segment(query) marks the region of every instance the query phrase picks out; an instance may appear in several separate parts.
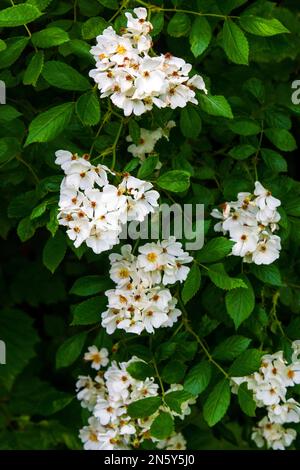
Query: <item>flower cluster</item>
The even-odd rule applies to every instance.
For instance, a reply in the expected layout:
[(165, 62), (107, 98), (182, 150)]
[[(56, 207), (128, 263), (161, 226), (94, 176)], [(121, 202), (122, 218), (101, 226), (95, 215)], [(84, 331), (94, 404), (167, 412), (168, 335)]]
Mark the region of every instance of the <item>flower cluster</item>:
[(285, 423), (300, 423), (300, 404), (292, 398), (287, 398), (287, 388), (300, 383), (300, 340), (292, 342), (293, 353), (290, 364), (285, 360), (282, 350), (272, 355), (267, 355), (263, 356), (261, 366), (258, 372), (246, 377), (238, 377), (232, 378), (232, 389), (233, 393), (237, 393), (239, 385), (245, 382), (249, 390), (252, 390), (254, 399), (258, 407), (266, 407), (267, 415), (258, 424), (253, 430), (252, 437), (258, 447), (263, 447), (264, 443), (269, 448), (282, 450), (289, 446), (296, 437), (296, 431), (291, 428), (283, 428)]
[(102, 326), (106, 328), (107, 333), (111, 334), (117, 329), (122, 329), (128, 332), (139, 334), (145, 330), (149, 333), (153, 333), (156, 328), (163, 327), (171, 327), (182, 313), (176, 307), (177, 299), (173, 298), (170, 291), (166, 285), (184, 281), (188, 275), (189, 269), (186, 264), (192, 262), (192, 257), (183, 251), (181, 243), (177, 242), (173, 236), (168, 239), (154, 243), (146, 244), (140, 247), (138, 256), (133, 256), (130, 245), (124, 245), (121, 249), (121, 254), (113, 254), (109, 256), (111, 264), (110, 277), (116, 284), (116, 288), (105, 292), (108, 299), (108, 309), (102, 313)]
[(59, 206), (60, 211), (58, 215), (59, 223), (67, 227), (67, 233), (70, 239), (74, 241), (74, 246), (78, 247), (84, 242), (97, 254), (110, 249), (119, 242), (119, 236), (125, 223), (132, 220), (143, 221), (148, 214), (154, 211), (158, 204), (159, 193), (153, 189), (152, 184), (129, 175), (125, 174), (119, 186), (109, 184), (108, 175), (111, 171), (105, 166), (99, 164), (95, 166), (89, 162), (87, 154), (82, 157), (65, 150), (58, 150), (55, 161), (64, 170), (65, 176), (61, 184)]
[(98, 85), (101, 92), (101, 98), (110, 97), (113, 104), (124, 110), (126, 116), (133, 114), (140, 115), (152, 109), (154, 105), (160, 108), (170, 107), (174, 109), (178, 107), (184, 108), (188, 102), (198, 104), (194, 89), (202, 90), (207, 93), (203, 79), (198, 75), (189, 78), (189, 73), (193, 67), (182, 59), (168, 54), (152, 57), (148, 54), (152, 46), (152, 40), (149, 34), (153, 28), (151, 23), (146, 20), (148, 11), (144, 8), (134, 8), (134, 16), (130, 13), (125, 13), (127, 20), (127, 28), (119, 36), (111, 26), (105, 29), (101, 35), (97, 36), (97, 45), (91, 48), (91, 52), (96, 62), (96, 69), (90, 70), (90, 75)]
[[(151, 425), (159, 413), (159, 410), (166, 411), (163, 405), (152, 415), (146, 418), (134, 419), (128, 415), (127, 407), (132, 403), (143, 398), (158, 396), (158, 386), (152, 377), (141, 380), (133, 379), (128, 370), (129, 366), (142, 360), (133, 356), (128, 362), (117, 363), (113, 360), (104, 372), (99, 370), (93, 380), (90, 376), (80, 376), (76, 384), (77, 397), (81, 402), (82, 407), (87, 408), (92, 414), (88, 421), (88, 425), (83, 427), (80, 431), (80, 437), (86, 450), (127, 450), (139, 447), (144, 440), (151, 440), (161, 449), (185, 449), (186, 442), (182, 434), (173, 433), (168, 439), (161, 441), (151, 436)], [(105, 367), (108, 351), (103, 348), (100, 351), (93, 345), (84, 358), (94, 364), (100, 364)], [(190, 410), (188, 405), (194, 403), (194, 399), (182, 404), (182, 419)], [(183, 386), (174, 384), (169, 391), (173, 391)], [(168, 409), (171, 414), (176, 415)]]
[(273, 233), (278, 229), (278, 223), (280, 219), (280, 215), (277, 208), (281, 203), (279, 200), (272, 196), (271, 192), (264, 188), (261, 183), (257, 181), (255, 185), (254, 195), (248, 192), (238, 193), (238, 197), (237, 201), (227, 202), (222, 206), (222, 212), (214, 208), (211, 214), (213, 217), (222, 220), (215, 225), (214, 229), (225, 234), (229, 233), (230, 240), (234, 242), (232, 249), (232, 255), (238, 256), (242, 257), (244, 261), (250, 263), (252, 262), (258, 265), (265, 264), (270, 264), (279, 258), (281, 247), (281, 238)]
[[(171, 120), (166, 125), (164, 128), (158, 128), (152, 131), (144, 128), (140, 128), (140, 140), (138, 144), (131, 144), (127, 149), (133, 156), (138, 158), (142, 161), (146, 159), (146, 154), (152, 153), (157, 142), (163, 137), (169, 140), (169, 133), (172, 128), (176, 126), (175, 122)], [(129, 142), (133, 142), (130, 134), (126, 139)], [(161, 167), (160, 163), (157, 169)]]

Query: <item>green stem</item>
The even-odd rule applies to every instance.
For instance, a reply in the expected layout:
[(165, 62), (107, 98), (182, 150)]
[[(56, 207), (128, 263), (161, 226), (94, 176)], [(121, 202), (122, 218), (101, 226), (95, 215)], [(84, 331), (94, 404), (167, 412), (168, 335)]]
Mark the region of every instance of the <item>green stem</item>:
[(239, 18), (239, 16), (231, 16), (218, 14), (208, 13), (203, 13), (184, 9), (170, 8), (163, 8), (156, 5), (152, 5), (147, 3), (142, 0), (136, 0), (136, 4), (137, 3), (145, 7), (149, 10), (159, 11), (166, 12), (183, 13), (190, 14), (198, 16), (203, 16), (220, 18), (224, 19), (231, 18)]
[(258, 156), (260, 152), (261, 149), (264, 132), (264, 122), (262, 119), (261, 125), (261, 129), (259, 141), (258, 147), (254, 158), (253, 160), (254, 164), (254, 169), (255, 177), (256, 181), (258, 181), (257, 164), (258, 160)]
[(17, 156), (16, 159), (21, 162), (24, 166), (26, 166), (29, 171), (32, 175), (37, 185), (40, 181), (36, 173), (30, 165), (30, 164), (25, 161), (21, 156)]
[(117, 134), (114, 142), (112, 148), (113, 157), (112, 161), (111, 170), (113, 170), (115, 166), (116, 162), (116, 150), (119, 139), (123, 128), (124, 119), (122, 118)]
[(94, 138), (93, 141), (92, 145), (90, 149), (89, 153), (91, 156), (95, 145), (95, 143), (96, 139), (98, 138), (102, 130), (102, 129), (107, 121), (108, 121), (110, 117), (112, 112), (110, 108), (109, 108), (104, 116), (102, 121)]
[(208, 349), (203, 342), (200, 337), (196, 334), (192, 328), (189, 323), (188, 316), (187, 312), (183, 303), (180, 298), (179, 296), (178, 298), (179, 304), (183, 314), (182, 321), (185, 327), (186, 331), (192, 335), (200, 346), (204, 353), (207, 357), (209, 361), (210, 362), (228, 379), (230, 378), (227, 372), (223, 369), (221, 365), (216, 362), (213, 358)]

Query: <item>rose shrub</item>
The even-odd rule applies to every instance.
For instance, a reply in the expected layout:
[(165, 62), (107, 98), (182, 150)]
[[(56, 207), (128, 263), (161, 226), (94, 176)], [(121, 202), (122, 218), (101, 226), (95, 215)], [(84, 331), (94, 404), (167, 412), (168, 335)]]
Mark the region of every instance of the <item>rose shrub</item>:
[[(0, 234), (2, 238), (0, 338), (7, 364), (0, 364), (0, 449), (82, 449), (121, 449), (125, 448), (212, 449), (300, 448), (300, 364), (299, 357), (300, 321), (299, 243), (300, 239), (300, 185), (296, 178), (296, 157), (300, 115), (299, 76), (300, 19), (298, 1), (196, 0), (143, 1), (139, 0), (38, 0), (0, 2), (0, 179), (1, 193)], [(204, 204), (204, 246), (196, 251), (184, 251), (184, 240), (118, 240), (121, 229), (127, 221), (141, 221), (161, 203)], [(89, 361), (96, 372), (91, 375)]]

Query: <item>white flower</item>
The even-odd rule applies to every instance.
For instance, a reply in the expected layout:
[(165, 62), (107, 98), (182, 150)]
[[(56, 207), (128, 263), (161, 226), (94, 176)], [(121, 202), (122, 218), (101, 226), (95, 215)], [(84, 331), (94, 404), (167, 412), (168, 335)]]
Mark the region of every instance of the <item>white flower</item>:
[(162, 441), (158, 443), (157, 447), (160, 449), (169, 450), (178, 450), (176, 451), (185, 450), (186, 448), (186, 441), (182, 433), (175, 433), (167, 439)]
[(252, 253), (256, 249), (259, 237), (257, 232), (250, 227), (244, 226), (238, 226), (236, 227), (232, 227), (230, 233), (230, 239), (236, 242), (232, 249), (232, 254), (236, 256), (241, 256), (241, 257), (245, 256), (248, 252)]
[(89, 361), (91, 361), (91, 367), (97, 370), (98, 370), (102, 367), (108, 366), (107, 365), (109, 361), (108, 354), (108, 350), (105, 348), (101, 348), (100, 350), (95, 346), (91, 346), (88, 348), (88, 352), (84, 354), (84, 360)]
[(293, 341), (292, 346), (293, 353), (292, 356), (292, 362), (297, 362), (299, 361), (300, 349), (300, 340), (295, 340), (297, 341)]
[(262, 264), (270, 264), (280, 257), (280, 238), (274, 235), (267, 240), (258, 243), (256, 248), (252, 255), (252, 259), (254, 263), (259, 265)]
[(296, 431), (292, 429), (285, 429), (282, 425), (275, 423), (270, 423), (267, 417), (265, 417), (258, 423), (258, 427), (253, 429), (252, 438), (258, 447), (262, 447), (266, 444), (268, 448), (275, 450), (284, 450), (285, 448), (290, 446), (293, 441), (296, 437)]
[(263, 187), (261, 183), (257, 181), (255, 183), (255, 188), (254, 193), (257, 197), (256, 199), (256, 203), (261, 210), (265, 210), (267, 209), (273, 211), (279, 206), (281, 205), (281, 201), (272, 196), (271, 192)]
[(273, 423), (277, 423), (281, 424), (294, 422), (295, 423), (300, 423), (300, 404), (291, 398), (284, 403), (271, 406), (268, 409), (268, 416), (269, 420)]

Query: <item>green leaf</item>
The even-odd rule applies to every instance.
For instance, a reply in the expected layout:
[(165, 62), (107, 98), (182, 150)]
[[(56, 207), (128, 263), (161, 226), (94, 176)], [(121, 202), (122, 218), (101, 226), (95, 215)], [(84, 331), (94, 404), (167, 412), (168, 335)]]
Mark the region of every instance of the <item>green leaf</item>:
[(181, 110), (180, 117), (180, 128), (184, 136), (188, 138), (195, 139), (197, 138), (201, 131), (202, 125), (201, 119), (199, 115), (195, 109), (191, 107), (186, 107)]
[(265, 130), (265, 134), (268, 139), (278, 148), (283, 151), (290, 152), (288, 151), (293, 151), (297, 148), (297, 144), (294, 137), (288, 130), (279, 128), (279, 129), (272, 128), (274, 129), (269, 129)]
[(52, 140), (60, 134), (69, 123), (71, 119), (73, 113), (74, 107), (74, 103), (65, 103), (58, 106), (53, 107), (46, 111), (36, 116), (30, 124), (29, 129), (29, 134), (25, 143), (25, 147), (26, 146), (34, 142), (47, 142)]
[(91, 17), (93, 18), (89, 18), (86, 22), (82, 24), (81, 32), (83, 39), (89, 40), (94, 38), (99, 35), (102, 34), (103, 30), (107, 27), (107, 23), (106, 20), (100, 17)]
[(229, 126), (231, 130), (235, 133), (244, 136), (258, 135), (261, 131), (261, 128), (259, 124), (255, 121), (250, 119), (237, 119), (229, 123)]
[(107, 301), (106, 297), (95, 296), (91, 298), (76, 305), (74, 309), (73, 316), (73, 320), (71, 325), (87, 325), (101, 322), (101, 314), (105, 308)]
[(200, 94), (198, 98), (199, 98), (199, 105), (201, 106), (202, 110), (211, 115), (233, 119), (232, 111), (230, 105), (224, 96), (216, 96)]
[[(12, 160), (20, 151), (20, 144), (18, 140), (16, 138), (12, 137), (3, 137), (5, 138), (0, 138), (0, 163), (4, 163), (4, 162)], [(0, 111), (2, 107), (6, 105), (0, 105)]]
[(191, 393), (193, 396), (197, 396), (203, 392), (207, 387), (211, 379), (212, 372), (211, 368), (211, 364), (206, 360), (202, 360), (202, 361), (191, 368), (186, 377), (184, 383), (184, 389)]
[(143, 162), (138, 172), (137, 177), (143, 180), (148, 179), (153, 173), (156, 168), (159, 161), (159, 157), (156, 155), (149, 155)]
[(172, 410), (179, 414), (182, 414), (182, 404), (193, 398), (193, 395), (188, 392), (189, 391), (183, 390), (176, 390), (178, 391), (173, 391), (165, 393), (165, 401), (168, 407)]
[(72, 67), (62, 62), (53, 60), (45, 63), (42, 73), (43, 78), (52, 86), (62, 89), (66, 90), (77, 91), (84, 91), (91, 88), (89, 81), (82, 75), (76, 70)]
[(276, 18), (268, 19), (263, 18), (245, 14), (240, 17), (240, 23), (244, 30), (252, 34), (260, 36), (273, 36), (279, 34), (285, 33), (289, 33), (289, 30), (278, 20)]
[(61, 231), (57, 231), (54, 237), (50, 237), (46, 243), (43, 250), (43, 263), (53, 274), (57, 268), (64, 258), (67, 248), (66, 240), (65, 236)]
[(38, 199), (35, 191), (28, 191), (25, 193), (19, 194), (12, 199), (8, 207), (8, 217), (14, 217), (18, 218), (23, 217), (30, 214), (32, 210), (38, 201)]
[(237, 64), (241, 64), (248, 65), (249, 52), (249, 48), (248, 41), (245, 35), (241, 29), (232, 21), (232, 20), (228, 19), (224, 21), (223, 32), (223, 46), (226, 53), (229, 59), (233, 62)]
[(176, 360), (172, 360), (166, 364), (162, 371), (161, 376), (164, 382), (169, 383), (167, 384), (179, 383), (183, 378), (185, 374), (186, 368), (186, 367), (183, 362), (179, 361), (175, 359)]
[(197, 254), (196, 258), (198, 262), (204, 263), (208, 263), (218, 261), (226, 256), (231, 253), (232, 245), (233, 247), (233, 242), (224, 237), (218, 237), (211, 240), (207, 243), (205, 245)]
[(29, 4), (20, 4), (4, 9), (0, 12), (0, 27), (15, 27), (19, 26), (24, 25), (33, 21), (43, 14), (35, 7)]
[(251, 339), (239, 335), (235, 335), (227, 338), (215, 347), (213, 351), (212, 356), (217, 360), (233, 360), (238, 356), (245, 350), (246, 350), (251, 342)]
[(128, 124), (129, 134), (132, 139), (132, 140), (135, 145), (139, 145), (141, 136), (141, 130), (139, 125), (134, 119), (130, 119), (129, 123)]
[(193, 264), (184, 283), (181, 295), (182, 297), (183, 303), (186, 304), (198, 291), (200, 287), (201, 281), (201, 273), (199, 267), (195, 264)]
[(30, 219), (30, 217), (26, 217), (22, 219), (21, 219), (17, 227), (17, 233), (21, 241), (24, 242), (33, 237), (34, 233), (35, 235), (36, 227), (35, 222)]
[(1, 52), (7, 48), (7, 46), (5, 42), (1, 39), (0, 40), (0, 52)]
[(213, 426), (221, 420), (225, 414), (229, 406), (230, 402), (231, 394), (230, 387), (228, 379), (223, 379), (215, 386), (204, 403), (203, 412), (204, 419), (205, 419), (209, 426)]
[(222, 289), (229, 290), (239, 288), (246, 288), (246, 284), (242, 280), (238, 278), (233, 278), (229, 276), (226, 272), (223, 263), (218, 263), (209, 266), (207, 273), (212, 282), (218, 287)]
[(255, 349), (249, 349), (244, 351), (241, 355), (237, 357), (229, 369), (229, 374), (233, 377), (240, 377), (249, 375), (255, 372), (260, 368), (261, 364), (261, 359), (265, 352)]
[(212, 37), (212, 33), (210, 25), (206, 18), (203, 16), (198, 16), (193, 22), (192, 28), (190, 34), (190, 40), (191, 50), (195, 57), (199, 57), (208, 47)]
[(97, 124), (100, 120), (101, 115), (100, 106), (100, 102), (94, 92), (87, 92), (79, 97), (78, 101), (76, 103), (76, 112), (83, 125), (88, 126), (92, 126)]
[(254, 146), (247, 144), (242, 144), (232, 148), (229, 152), (229, 155), (233, 158), (238, 160), (242, 160), (246, 159), (252, 155), (256, 153), (256, 149)]
[(250, 269), (251, 273), (253, 274), (261, 281), (265, 284), (269, 284), (275, 286), (282, 286), (282, 281), (280, 271), (278, 267), (273, 264), (271, 265), (259, 265), (251, 264)]
[(71, 289), (69, 293), (81, 296), (88, 296), (96, 294), (104, 291), (112, 287), (112, 283), (110, 279), (106, 276), (94, 275), (85, 276), (80, 278), (76, 280)]
[(38, 218), (45, 213), (47, 209), (48, 203), (47, 201), (44, 201), (41, 203), (32, 210), (30, 217), (31, 220)]
[(162, 12), (160, 12), (153, 15), (151, 15), (151, 21), (153, 28), (153, 29), (150, 34), (153, 37), (157, 36), (163, 30), (164, 24), (164, 13)]
[(35, 86), (44, 66), (44, 52), (42, 51), (37, 51), (32, 57), (25, 71), (23, 78), (23, 84), (26, 85), (31, 85)]
[(7, 45), (6, 49), (1, 52), (0, 55), (0, 69), (3, 69), (9, 67), (19, 58), (26, 46), (29, 40), (29, 38), (25, 37), (15, 37), (7, 39), (6, 44)]
[(154, 397), (150, 397), (143, 399), (141, 399), (128, 405), (127, 409), (128, 415), (132, 417), (133, 418), (144, 418), (150, 416), (155, 413), (161, 404), (161, 398), (158, 396)]
[(189, 32), (191, 25), (191, 21), (188, 15), (183, 13), (175, 13), (175, 14), (171, 19), (168, 24), (167, 31), (170, 36), (177, 37), (186, 36)]
[(160, 413), (155, 419), (152, 424), (150, 428), (150, 435), (155, 438), (160, 440), (168, 438), (174, 431), (174, 420), (170, 413), (164, 412), (160, 412)]
[(119, 6), (117, 0), (98, 0), (98, 2), (108, 9), (117, 10)]
[(56, 27), (51, 27), (50, 27), (32, 34), (31, 40), (36, 47), (43, 48), (48, 48), (60, 45), (68, 41), (69, 41), (69, 36), (67, 32), (60, 28)]
[(247, 416), (254, 417), (256, 408), (256, 403), (253, 397), (253, 392), (248, 389), (247, 383), (243, 383), (239, 386), (238, 391), (238, 401), (240, 406), (242, 410)]
[(255, 305), (255, 297), (253, 289), (251, 285), (248, 280), (244, 276), (243, 280), (244, 279), (248, 287), (247, 289), (241, 288), (234, 289), (227, 293), (225, 297), (226, 309), (228, 314), (232, 319), (235, 325), (236, 330), (240, 326), (243, 321), (249, 317), (253, 310)]
[(21, 113), (16, 109), (12, 106), (7, 104), (1, 104), (0, 109), (0, 122), (8, 122), (13, 120), (21, 116)]
[(81, 353), (87, 338), (87, 332), (82, 332), (69, 338), (64, 342), (60, 346), (57, 351), (56, 356), (56, 367), (57, 369), (69, 366), (74, 363)]
[(145, 380), (146, 378), (150, 378), (155, 376), (155, 372), (153, 368), (148, 364), (143, 361), (137, 360), (135, 361), (130, 363), (126, 370), (134, 379), (141, 380)]
[(21, 311), (17, 309), (7, 309), (0, 312), (0, 322), (1, 340), (4, 341), (6, 348), (6, 365), (0, 365), (0, 381), (1, 385), (5, 390), (9, 390), (12, 386), (15, 379), (35, 355), (35, 346), (38, 340), (37, 334), (32, 325), (33, 321), (31, 318)]
[(190, 175), (188, 172), (179, 170), (172, 170), (174, 171), (169, 171), (163, 174), (158, 178), (156, 182), (159, 187), (168, 191), (175, 192), (183, 192), (189, 189), (190, 183)]
[(282, 172), (286, 172), (288, 169), (287, 163), (285, 159), (278, 153), (277, 152), (270, 149), (265, 148), (261, 148), (261, 155), (267, 167), (271, 169), (273, 171), (277, 173)]

